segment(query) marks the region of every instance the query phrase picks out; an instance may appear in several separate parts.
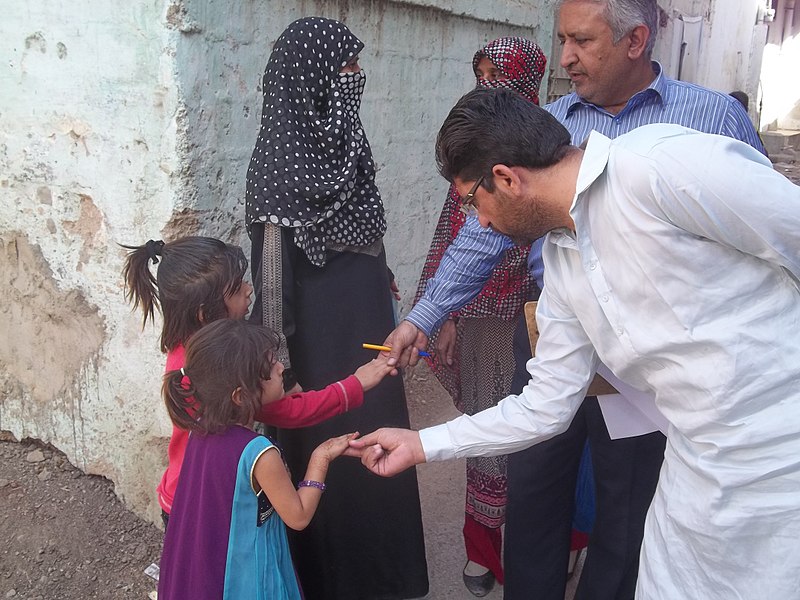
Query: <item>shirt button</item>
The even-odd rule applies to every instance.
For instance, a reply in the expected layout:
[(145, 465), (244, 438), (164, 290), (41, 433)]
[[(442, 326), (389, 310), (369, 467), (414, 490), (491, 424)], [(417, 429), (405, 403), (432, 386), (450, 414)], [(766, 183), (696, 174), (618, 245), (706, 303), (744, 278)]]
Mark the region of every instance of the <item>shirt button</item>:
[(597, 267), (596, 262), (592, 262), (591, 264), (590, 262), (590, 270), (595, 271)]
[(622, 336), (623, 334), (623, 330), (622, 328), (618, 328), (616, 329), (616, 333), (618, 336)]
[(608, 295), (603, 295), (601, 298), (602, 302), (607, 303), (609, 299)]

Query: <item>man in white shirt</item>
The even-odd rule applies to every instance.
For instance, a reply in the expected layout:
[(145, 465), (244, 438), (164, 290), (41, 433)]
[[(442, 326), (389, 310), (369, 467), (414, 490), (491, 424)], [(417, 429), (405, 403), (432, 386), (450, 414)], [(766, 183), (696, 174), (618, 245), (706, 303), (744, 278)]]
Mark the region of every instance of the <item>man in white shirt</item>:
[(439, 168), (477, 212), (480, 223), (524, 242), (548, 234), (544, 245), (545, 285), (536, 314), (540, 333), (536, 357), (527, 364), (531, 379), (521, 395), (508, 397), (494, 408), (417, 432), (398, 429), (381, 429), (353, 443), (366, 467), (387, 477), (424, 461), (515, 452), (566, 430), (601, 361), (618, 379), (655, 396), (657, 407), (669, 422), (665, 460), (647, 519), (637, 587), (637, 599), (792, 597), (800, 586), (800, 555), (793, 549), (800, 533), (800, 315), (800, 189), (774, 170), (763, 155), (741, 142), (672, 125), (649, 125), (612, 140), (593, 132), (584, 151), (570, 145), (569, 133), (548, 113), (503, 90), (474, 90), (461, 99), (445, 121), (436, 144)]
[[(504, 599), (514, 600), (564, 600), (578, 470), (585, 446), (590, 446), (596, 505), (588, 550), (575, 595), (576, 600), (633, 600), (645, 516), (654, 494), (667, 439), (648, 422), (621, 431), (614, 411), (622, 400), (617, 396), (586, 399), (567, 430), (542, 444), (509, 455), (507, 469), (508, 499), (503, 537)], [(612, 139), (645, 124), (672, 123), (741, 140), (763, 151), (761, 142), (744, 108), (732, 97), (686, 82), (671, 79), (651, 56), (659, 26), (659, 9), (656, 0), (559, 0), (556, 4), (559, 39), (562, 43), (561, 64), (572, 80), (575, 91), (544, 107), (571, 132), (573, 144), (580, 145), (594, 129)], [(411, 347), (425, 350), (428, 337), (449, 314), (465, 305), (480, 292), (511, 242), (501, 234), (481, 228), (471, 216), (446, 251), (435, 275), (428, 282), (424, 295), (383, 343), (392, 348), (389, 360), (403, 366), (417, 363)], [(528, 380), (525, 365), (531, 356), (526, 329), (518, 326), (513, 344), (516, 367), (511, 390), (518, 394)], [(544, 269), (541, 257), (542, 240), (535, 241), (529, 256), (529, 269), (541, 289)]]

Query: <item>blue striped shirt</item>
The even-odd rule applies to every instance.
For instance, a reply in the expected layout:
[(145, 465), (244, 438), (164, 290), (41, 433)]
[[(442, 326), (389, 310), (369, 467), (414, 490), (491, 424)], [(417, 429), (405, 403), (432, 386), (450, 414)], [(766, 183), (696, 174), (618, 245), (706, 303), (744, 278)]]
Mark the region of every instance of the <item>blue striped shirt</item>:
[[(574, 144), (580, 145), (594, 129), (613, 139), (643, 125), (655, 123), (670, 123), (682, 125), (704, 132), (725, 135), (745, 142), (764, 153), (764, 148), (745, 110), (739, 102), (728, 95), (693, 84), (671, 79), (664, 75), (660, 64), (653, 61), (655, 78), (648, 87), (632, 96), (621, 112), (615, 115), (597, 106), (582, 100), (573, 92), (544, 107), (568, 129)], [(429, 281), (424, 295), (406, 318), (429, 335), (449, 314), (465, 305), (480, 292), (505, 251), (514, 244), (508, 237), (480, 226), (475, 216), (471, 215), (443, 256), (436, 274)], [(533, 244), (527, 263), (538, 285), (542, 288), (544, 268), (540, 257), (544, 237)]]

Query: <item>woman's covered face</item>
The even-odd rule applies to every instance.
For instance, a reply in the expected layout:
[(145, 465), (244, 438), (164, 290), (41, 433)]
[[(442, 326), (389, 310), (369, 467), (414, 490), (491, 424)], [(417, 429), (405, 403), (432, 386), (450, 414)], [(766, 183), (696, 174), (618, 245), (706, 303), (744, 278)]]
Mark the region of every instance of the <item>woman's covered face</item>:
[(359, 56), (355, 56), (352, 60), (345, 65), (339, 72), (342, 73), (359, 73), (362, 69), (359, 63)]
[(496, 39), (482, 48), (474, 55), (472, 65), (477, 85), (482, 87), (511, 89), (537, 104), (539, 87), (545, 70), (546, 60), (541, 48), (532, 41), (518, 37), (506, 37)]
[(475, 75), (478, 80), (489, 81), (502, 81), (507, 79), (507, 76), (494, 65), (488, 57), (485, 56), (480, 59), (475, 69)]

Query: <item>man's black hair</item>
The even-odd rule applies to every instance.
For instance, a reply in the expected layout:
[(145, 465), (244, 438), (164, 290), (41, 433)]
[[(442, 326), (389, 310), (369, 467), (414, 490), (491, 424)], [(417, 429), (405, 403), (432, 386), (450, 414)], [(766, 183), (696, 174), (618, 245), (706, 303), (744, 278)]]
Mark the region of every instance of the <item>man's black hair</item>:
[(451, 183), (457, 177), (464, 181), (475, 181), (482, 176), (486, 178), (482, 186), (493, 192), (494, 186), (491, 170), (495, 165), (502, 164), (509, 167), (546, 168), (558, 163), (565, 155), (572, 141), (569, 132), (548, 112), (509, 90), (478, 88), (464, 95), (449, 113), (438, 134), (436, 145), (436, 159), (440, 174)]

